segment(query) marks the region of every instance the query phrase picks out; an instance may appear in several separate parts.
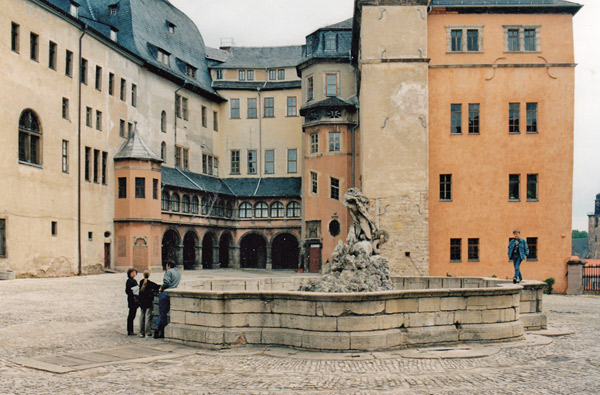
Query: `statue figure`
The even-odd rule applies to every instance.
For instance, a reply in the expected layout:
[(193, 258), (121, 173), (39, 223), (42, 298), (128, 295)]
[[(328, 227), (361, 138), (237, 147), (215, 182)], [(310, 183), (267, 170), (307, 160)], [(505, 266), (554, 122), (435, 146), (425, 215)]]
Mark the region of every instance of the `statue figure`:
[(352, 221), (347, 238), (347, 244), (352, 245), (358, 242), (366, 241), (370, 242), (374, 253), (378, 254), (380, 245), (387, 241), (387, 232), (378, 229), (375, 223), (368, 212), (369, 200), (358, 188), (350, 188), (345, 194), (343, 204), (348, 208)]

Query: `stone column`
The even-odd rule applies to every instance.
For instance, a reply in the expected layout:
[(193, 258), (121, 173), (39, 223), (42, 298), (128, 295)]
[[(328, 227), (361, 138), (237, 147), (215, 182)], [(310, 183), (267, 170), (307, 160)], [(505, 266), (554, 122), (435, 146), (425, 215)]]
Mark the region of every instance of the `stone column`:
[(270, 245), (267, 245), (266, 248), (266, 269), (268, 270), (272, 270), (272, 249)]
[(581, 260), (578, 257), (574, 256), (567, 262), (568, 269), (567, 276), (567, 286), (566, 295), (578, 295), (582, 294), (584, 289), (583, 282), (583, 268), (586, 262)]
[(218, 269), (220, 268), (219, 255), (219, 248), (218, 246), (214, 246), (213, 248), (213, 252), (212, 256), (213, 260), (212, 265), (212, 269)]
[(184, 247), (183, 244), (181, 244), (175, 247), (176, 258), (176, 262), (175, 263), (177, 268), (183, 270), (184, 266), (183, 261), (183, 251)]
[(200, 246), (196, 246), (195, 249), (195, 256), (194, 269), (197, 270), (201, 270), (203, 269), (202, 262), (202, 247)]
[(232, 247), (230, 247), (230, 267), (234, 269), (240, 269), (241, 267), (240, 252), (240, 248), (236, 246)]

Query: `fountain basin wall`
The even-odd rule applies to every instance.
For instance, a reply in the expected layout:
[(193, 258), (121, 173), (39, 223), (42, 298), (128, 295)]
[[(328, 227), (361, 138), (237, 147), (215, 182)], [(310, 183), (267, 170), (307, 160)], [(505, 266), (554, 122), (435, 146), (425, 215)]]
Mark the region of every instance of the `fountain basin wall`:
[[(166, 336), (171, 339), (204, 346), (222, 347), (243, 344), (288, 346), (313, 350), (356, 351), (380, 350), (421, 345), (475, 341), (500, 341), (522, 337), (524, 325), (520, 318), (524, 287), (500, 280), (473, 278), (398, 277), (392, 280), (398, 290), (372, 293), (330, 294), (278, 290), (281, 282), (275, 281), (276, 290), (269, 290), (268, 280), (260, 285), (256, 280), (209, 280), (203, 284), (203, 288), (209, 287), (214, 290), (178, 289), (168, 291), (171, 297), (170, 323), (166, 329)], [(537, 300), (524, 300), (527, 309), (542, 307)], [(257, 282), (256, 290), (248, 290), (248, 283), (241, 284), (247, 281)], [(527, 298), (538, 297), (537, 290), (528, 290)], [(296, 281), (290, 281), (289, 287), (296, 287)]]

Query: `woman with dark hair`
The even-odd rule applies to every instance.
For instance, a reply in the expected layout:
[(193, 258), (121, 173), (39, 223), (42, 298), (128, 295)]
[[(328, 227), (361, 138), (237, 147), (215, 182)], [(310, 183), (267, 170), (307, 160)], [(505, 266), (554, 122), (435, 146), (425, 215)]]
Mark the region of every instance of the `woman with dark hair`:
[(137, 270), (133, 268), (129, 268), (127, 272), (127, 278), (125, 290), (127, 297), (129, 312), (127, 320), (127, 328), (128, 336), (135, 335), (134, 330), (134, 321), (136, 313), (138, 306), (138, 302), (137, 298), (139, 294), (139, 287), (135, 277), (137, 274)]
[(140, 282), (139, 303), (141, 314), (139, 319), (140, 337), (151, 336), (152, 334), (151, 323), (153, 315), (153, 304), (154, 298), (157, 293), (159, 285), (149, 280), (150, 272), (148, 269), (143, 272), (144, 277)]

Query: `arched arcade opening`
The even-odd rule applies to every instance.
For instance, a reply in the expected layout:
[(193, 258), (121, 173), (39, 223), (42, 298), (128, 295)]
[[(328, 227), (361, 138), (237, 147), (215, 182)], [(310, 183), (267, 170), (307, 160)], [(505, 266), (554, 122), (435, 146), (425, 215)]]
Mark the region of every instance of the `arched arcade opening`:
[(203, 236), (202, 247), (202, 265), (204, 269), (212, 269), (214, 260), (214, 254), (215, 238), (214, 233), (208, 232)]
[(164, 234), (162, 240), (162, 250), (161, 261), (163, 269), (166, 269), (166, 263), (169, 262), (178, 263), (178, 256), (177, 252), (180, 244), (180, 238), (179, 234), (176, 230), (172, 229), (168, 229)]
[(242, 237), (240, 244), (240, 263), (242, 268), (266, 268), (266, 248), (267, 244), (265, 238), (258, 234), (254, 233), (249, 233)]
[(282, 233), (274, 237), (271, 247), (272, 259), (272, 269), (280, 269), (297, 270), (298, 268), (299, 244), (298, 239), (293, 235), (289, 233)]
[(183, 248), (183, 259), (184, 269), (194, 269), (196, 264), (196, 249), (198, 245), (198, 238), (195, 232), (189, 231), (184, 235)]
[(230, 248), (232, 245), (233, 240), (231, 234), (225, 231), (220, 237), (219, 246), (219, 262), (221, 268), (225, 268), (230, 267)]

